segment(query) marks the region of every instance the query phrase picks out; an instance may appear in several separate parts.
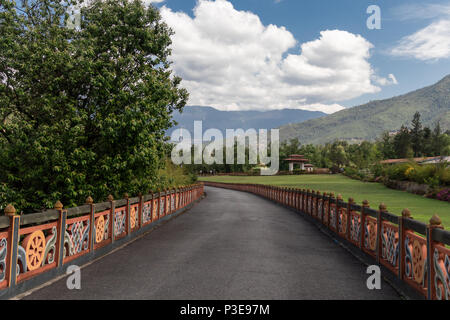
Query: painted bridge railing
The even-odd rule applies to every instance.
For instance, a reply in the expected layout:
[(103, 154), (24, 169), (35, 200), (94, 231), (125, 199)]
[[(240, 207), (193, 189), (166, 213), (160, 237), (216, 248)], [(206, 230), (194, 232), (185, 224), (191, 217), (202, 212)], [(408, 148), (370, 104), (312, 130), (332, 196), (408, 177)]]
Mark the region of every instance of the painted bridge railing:
[(450, 251), (446, 246), (450, 245), (450, 233), (443, 228), (440, 218), (435, 214), (428, 225), (413, 219), (408, 209), (404, 209), (400, 217), (388, 212), (384, 204), (380, 204), (379, 209), (375, 210), (369, 207), (368, 201), (363, 201), (362, 205), (356, 205), (351, 197), (346, 203), (339, 194), (336, 198), (333, 193), (328, 194), (317, 191), (262, 185), (205, 182), (205, 185), (250, 192), (305, 213), (316, 219), (339, 236), (347, 240), (361, 250), (373, 257), (377, 263), (384, 266), (398, 277), (416, 290), (427, 299), (450, 300)]
[(102, 248), (106, 252), (108, 246), (140, 229), (187, 206), (201, 197), (203, 193), (203, 184), (196, 184), (171, 190), (130, 198), (125, 194), (124, 199), (115, 200), (110, 195), (107, 202), (94, 204), (92, 198), (88, 197), (85, 205), (67, 209), (58, 201), (53, 209), (38, 213), (23, 215), (17, 215), (14, 206), (8, 205), (5, 209), (5, 216), (0, 216), (0, 297), (3, 291), (13, 292), (15, 287), (29, 280), (50, 270), (59, 268), (68, 263), (78, 258)]

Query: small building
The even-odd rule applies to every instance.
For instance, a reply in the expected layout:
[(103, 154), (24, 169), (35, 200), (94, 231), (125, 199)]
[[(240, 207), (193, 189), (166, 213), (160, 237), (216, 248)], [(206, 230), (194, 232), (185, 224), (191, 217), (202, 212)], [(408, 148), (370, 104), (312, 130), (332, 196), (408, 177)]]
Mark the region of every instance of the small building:
[(305, 170), (309, 172), (312, 172), (314, 168), (312, 164), (307, 163), (309, 160), (303, 157), (305, 156), (302, 155), (292, 154), (287, 158), (283, 160), (289, 162), (289, 171), (292, 172), (294, 171), (294, 165), (297, 164), (299, 165), (299, 169), (301, 170)]

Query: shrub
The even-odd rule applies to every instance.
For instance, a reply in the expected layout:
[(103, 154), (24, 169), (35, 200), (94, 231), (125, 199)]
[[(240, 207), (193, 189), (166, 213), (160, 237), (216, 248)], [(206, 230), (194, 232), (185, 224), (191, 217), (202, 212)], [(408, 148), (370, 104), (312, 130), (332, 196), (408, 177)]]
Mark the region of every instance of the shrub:
[(450, 202), (450, 188), (445, 188), (443, 189), (437, 193), (436, 198), (437, 199), (442, 201), (446, 201)]
[(387, 167), (384, 169), (383, 176), (384, 176), (392, 180), (408, 181), (412, 181), (421, 184), (426, 184), (435, 187), (441, 185), (450, 185), (450, 168), (448, 168), (446, 163), (435, 164), (419, 165), (415, 163), (407, 163), (403, 164), (398, 164)]

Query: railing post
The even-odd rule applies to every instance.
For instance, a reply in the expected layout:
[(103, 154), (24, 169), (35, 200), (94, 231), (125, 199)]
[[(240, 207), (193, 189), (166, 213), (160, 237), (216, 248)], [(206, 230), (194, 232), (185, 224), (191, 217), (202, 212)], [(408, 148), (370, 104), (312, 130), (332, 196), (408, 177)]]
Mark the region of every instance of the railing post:
[(111, 193), (108, 197), (108, 201), (110, 202), (111, 212), (110, 227), (111, 225), (110, 231), (111, 229), (111, 243), (114, 243), (115, 239), (115, 203), (114, 198)]
[(382, 241), (381, 236), (382, 224), (382, 213), (387, 212), (387, 208), (385, 204), (381, 203), (379, 206), (379, 210), (377, 213), (377, 228), (376, 247), (376, 259), (377, 263), (380, 263), (380, 261), (382, 253)]
[[(94, 202), (91, 196), (88, 196), (86, 199), (85, 204), (90, 205), (90, 235), (89, 248), (89, 252), (93, 252), (94, 248), (95, 240), (95, 209)], [(58, 229), (58, 235), (62, 235), (61, 234)]]
[(361, 216), (360, 235), (360, 248), (363, 249), (364, 247), (365, 229), (365, 225), (366, 215), (365, 211), (368, 207), (369, 209), (369, 202), (366, 200), (364, 200), (362, 205), (361, 212)]
[(399, 244), (398, 242), (399, 248), (399, 265), (398, 276), (400, 280), (403, 280), (404, 270), (405, 248), (404, 246), (406, 233), (407, 229), (405, 228), (404, 223), (405, 219), (413, 219), (409, 210), (409, 209), (405, 208), (402, 212), (402, 213), (401, 217), (399, 217)]
[(67, 214), (67, 210), (63, 210), (63, 205), (59, 200), (54, 204), (54, 209), (58, 211), (59, 215), (58, 221), (57, 224), (57, 247), (55, 251), (55, 260), (57, 264), (57, 267), (61, 267), (63, 265), (64, 253), (64, 237), (66, 229)]
[(8, 287), (13, 287), (16, 285), (17, 273), (17, 259), (19, 239), (20, 219), (20, 215), (16, 215), (16, 210), (13, 205), (10, 204), (6, 206), (4, 211), (6, 216), (9, 216), (10, 220), (10, 223), (8, 231), (8, 250), (7, 254), (6, 267), (5, 280), (8, 281)]
[(435, 214), (431, 218), (427, 227), (427, 265), (429, 272), (427, 273), (428, 277), (427, 287), (427, 299), (432, 300), (435, 294), (436, 289), (434, 285), (434, 281), (435, 274), (434, 265), (432, 261), (434, 254), (433, 249), (435, 242), (433, 239), (433, 231), (436, 229), (443, 229), (442, 222), (439, 216)]

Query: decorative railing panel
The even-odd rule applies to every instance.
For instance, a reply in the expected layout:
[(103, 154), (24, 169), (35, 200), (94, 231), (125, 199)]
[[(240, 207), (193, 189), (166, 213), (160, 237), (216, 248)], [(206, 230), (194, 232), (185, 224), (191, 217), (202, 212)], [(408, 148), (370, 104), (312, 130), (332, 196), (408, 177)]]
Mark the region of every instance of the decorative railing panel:
[(350, 223), (349, 238), (348, 240), (357, 246), (360, 246), (361, 234), (361, 215), (355, 211), (353, 210), (351, 211), (350, 212)]
[(433, 298), (440, 300), (450, 300), (450, 250), (442, 245), (435, 245), (432, 260), (433, 271), (434, 275), (434, 279), (430, 279), (434, 283)]
[(158, 213), (159, 213), (158, 209), (158, 205), (159, 201), (158, 199), (154, 199), (152, 205), (152, 220), (154, 221), (158, 220), (159, 216)]
[(139, 204), (133, 204), (135, 205), (130, 205), (130, 225), (131, 231), (133, 231), (139, 228)]
[(111, 210), (108, 210), (100, 212), (94, 214), (95, 219), (94, 228), (94, 247), (95, 249), (103, 246), (111, 242), (111, 217), (110, 219), (111, 214)]
[(159, 217), (163, 217), (165, 214), (165, 197), (160, 197), (159, 212)]
[(115, 239), (118, 239), (126, 235), (127, 219), (127, 208), (125, 205), (124, 207), (116, 208), (114, 214), (114, 235)]
[(323, 206), (324, 206), (323, 211), (323, 220), (322, 220), (325, 225), (328, 225), (329, 221), (329, 201), (327, 200), (325, 200)]
[(393, 272), (398, 274), (399, 256), (400, 252), (399, 241), (399, 230), (398, 226), (392, 224), (384, 220), (381, 225), (381, 254), (380, 261)]
[(83, 216), (81, 217), (73, 218), (67, 220), (66, 225), (64, 236), (64, 245), (63, 258), (65, 263), (71, 260), (88, 252), (89, 251), (90, 235), (90, 216)]
[(56, 262), (57, 238), (58, 234), (57, 229), (57, 222), (52, 222), (42, 225), (29, 227), (20, 229), (19, 234), (20, 237), (17, 249), (17, 264), (16, 269), (17, 281), (20, 282), (45, 271), (56, 267)]
[(429, 271), (427, 267), (427, 242), (424, 238), (413, 233), (414, 232), (407, 231), (405, 235), (405, 239), (404, 243), (405, 249), (404, 261), (405, 269), (404, 279), (412, 286), (425, 295), (427, 294), (427, 278)]
[(317, 201), (317, 219), (321, 221), (323, 217), (323, 199), (321, 198), (320, 197)]
[(5, 288), (7, 285), (6, 272), (7, 268), (6, 261), (8, 249), (8, 232), (0, 232), (0, 289)]
[(167, 195), (165, 199), (166, 207), (165, 213), (166, 215), (171, 213), (171, 196), (169, 195)]
[(340, 235), (343, 236), (347, 234), (348, 221), (348, 217), (347, 208), (341, 207), (340, 207), (338, 211), (338, 230)]
[(364, 235), (363, 250), (371, 255), (375, 257), (376, 256), (377, 242), (377, 221), (374, 217), (367, 216), (364, 223)]
[(148, 201), (143, 204), (142, 217), (142, 221), (143, 225), (146, 225), (152, 222), (152, 201)]
[(330, 205), (329, 214), (329, 218), (330, 220), (329, 225), (332, 230), (337, 231), (336, 227), (337, 221), (337, 211), (336, 204), (332, 203)]

